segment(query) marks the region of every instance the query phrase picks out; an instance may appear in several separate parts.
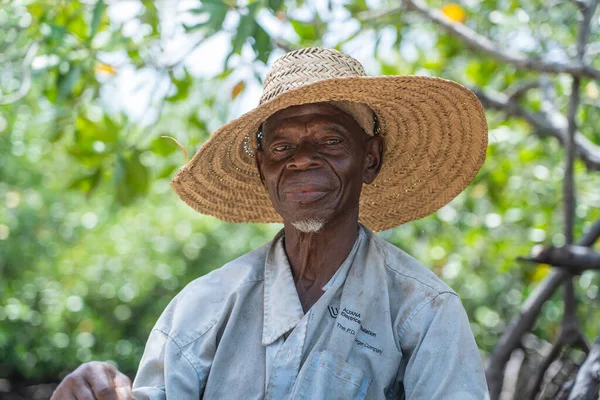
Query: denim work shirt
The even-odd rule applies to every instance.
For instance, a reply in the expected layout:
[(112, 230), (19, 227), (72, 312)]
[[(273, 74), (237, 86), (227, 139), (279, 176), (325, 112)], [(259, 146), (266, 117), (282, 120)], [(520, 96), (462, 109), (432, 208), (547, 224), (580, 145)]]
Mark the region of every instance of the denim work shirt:
[(150, 335), (133, 386), (136, 399), (299, 399), (436, 399), (479, 400), (489, 398), (480, 356), (463, 307), (458, 296), (433, 273), (403, 251), (379, 238), (361, 225), (354, 246), (347, 258), (323, 289), (324, 293), (305, 315), (302, 308), (284, 248), (282, 232), (273, 241), (192, 282), (175, 297), (162, 314)]

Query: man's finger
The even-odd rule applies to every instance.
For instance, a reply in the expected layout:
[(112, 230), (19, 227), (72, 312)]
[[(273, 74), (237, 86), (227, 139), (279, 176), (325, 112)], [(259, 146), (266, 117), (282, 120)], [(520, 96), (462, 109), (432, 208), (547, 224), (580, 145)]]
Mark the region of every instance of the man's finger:
[(122, 388), (117, 388), (117, 391), (119, 400), (135, 400), (135, 397), (133, 396), (132, 389), (130, 388), (126, 388), (120, 387)]
[(117, 392), (119, 396), (119, 400), (133, 400), (134, 398), (132, 391), (132, 386), (131, 381), (129, 377), (117, 371), (117, 373), (114, 379), (115, 384), (117, 389)]
[(63, 386), (64, 387), (61, 387), (60, 386), (56, 388), (51, 397), (50, 400), (77, 400), (73, 392), (67, 389)]
[(74, 381), (75, 384), (70, 386), (70, 393), (74, 396), (76, 400), (94, 400), (96, 399), (91, 389), (87, 383), (81, 380)]
[(86, 383), (90, 386), (94, 396), (94, 399), (101, 400), (118, 400), (116, 385), (113, 379), (114, 372), (110, 370), (111, 365), (103, 363), (99, 364), (93, 364), (85, 371), (84, 378)]
[(96, 400), (90, 388), (87, 383), (76, 375), (71, 374), (66, 378), (64, 379), (54, 391), (50, 400)]

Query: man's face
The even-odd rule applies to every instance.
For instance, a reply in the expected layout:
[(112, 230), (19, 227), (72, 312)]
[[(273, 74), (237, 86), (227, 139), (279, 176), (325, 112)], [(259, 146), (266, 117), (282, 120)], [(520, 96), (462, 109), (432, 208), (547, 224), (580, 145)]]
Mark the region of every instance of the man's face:
[(283, 218), (285, 222), (293, 223), (310, 220), (320, 220), (326, 223), (334, 219), (357, 213), (362, 183), (371, 183), (375, 178), (380, 168), (383, 143), (381, 138), (368, 136), (351, 116), (331, 104), (318, 103), (291, 107), (274, 114), (263, 124), (263, 135), (262, 150), (256, 153), (258, 167), (275, 209)]

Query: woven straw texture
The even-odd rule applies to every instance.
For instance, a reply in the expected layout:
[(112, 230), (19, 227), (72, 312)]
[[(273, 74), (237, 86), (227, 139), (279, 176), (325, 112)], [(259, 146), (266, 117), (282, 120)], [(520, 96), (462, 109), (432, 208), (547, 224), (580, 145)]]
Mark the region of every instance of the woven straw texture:
[(211, 215), (228, 222), (282, 222), (260, 181), (252, 152), (256, 147), (256, 134), (261, 124), (271, 115), (290, 106), (311, 103), (344, 100), (368, 104), (376, 114), (385, 143), (384, 161), (379, 175), (372, 184), (363, 186), (360, 202), (360, 221), (374, 231), (381, 231), (431, 214), (449, 202), (469, 185), (484, 162), (487, 145), (487, 124), (481, 103), (470, 90), (454, 82), (438, 78), (411, 76), (367, 77), (359, 62), (347, 55), (331, 49), (309, 48), (287, 53), (275, 62), (265, 80), (264, 91), (259, 106), (218, 129), (186, 165), (179, 170), (171, 184), (176, 193), (190, 206), (200, 213)]

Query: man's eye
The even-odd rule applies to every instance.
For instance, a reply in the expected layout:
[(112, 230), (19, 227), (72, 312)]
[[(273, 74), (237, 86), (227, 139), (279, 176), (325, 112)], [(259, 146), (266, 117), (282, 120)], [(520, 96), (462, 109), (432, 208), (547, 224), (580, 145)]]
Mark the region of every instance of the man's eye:
[(272, 150), (276, 152), (280, 152), (288, 150), (292, 147), (288, 145), (278, 145), (273, 147)]
[(337, 145), (341, 143), (342, 143), (342, 141), (338, 139), (328, 139), (323, 142), (323, 143), (327, 145)]

